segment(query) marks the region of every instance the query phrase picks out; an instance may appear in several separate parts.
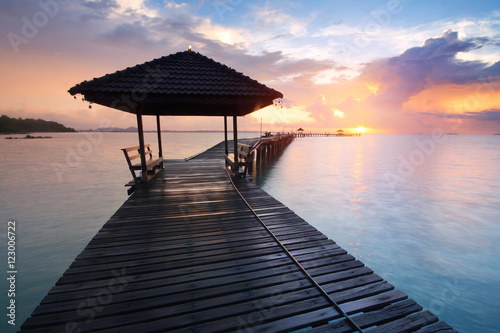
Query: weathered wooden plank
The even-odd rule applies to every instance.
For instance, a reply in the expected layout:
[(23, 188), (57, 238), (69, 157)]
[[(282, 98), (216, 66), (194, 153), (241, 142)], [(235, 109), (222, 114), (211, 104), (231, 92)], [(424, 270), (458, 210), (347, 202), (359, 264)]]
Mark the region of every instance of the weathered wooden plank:
[[(308, 310), (301, 308), (300, 312), (308, 311), (325, 306), (325, 302), (319, 295), (318, 291), (313, 288), (278, 295), (272, 299), (256, 300), (235, 304), (229, 304), (220, 308), (197, 311), (195, 309), (179, 316), (166, 317), (162, 308), (158, 310), (157, 318), (151, 318), (152, 311), (148, 311), (147, 323), (141, 322), (137, 324), (129, 324), (125, 327), (121, 327), (116, 331), (125, 332), (136, 332), (143, 329), (148, 330), (149, 327), (171, 332), (177, 329), (186, 329), (188, 326), (190, 331), (198, 326), (201, 327), (203, 331), (233, 329), (240, 327), (241, 323), (248, 315), (253, 313), (266, 316), (268, 320), (283, 317), (289, 317), (297, 312), (297, 307), (293, 306), (295, 304), (306, 306)], [(137, 314), (137, 319), (144, 320), (144, 317)], [(109, 332), (115, 331), (110, 328)]]
[[(199, 250), (221, 248), (225, 247), (230, 248), (232, 244), (243, 244), (255, 242), (255, 243), (268, 242), (267, 232), (262, 230), (245, 233), (241, 233), (217, 236), (212, 237), (194, 238), (187, 237), (183, 239), (173, 240), (166, 242), (156, 242), (136, 244), (135, 246), (116, 246), (111, 250), (111, 246), (95, 249), (88, 249), (77, 256), (75, 260), (90, 258), (98, 258), (117, 257), (124, 256), (132, 258), (133, 254), (142, 255), (162, 251), (170, 251), (174, 253), (185, 251), (186, 248)], [(308, 253), (308, 248), (299, 250), (304, 254)]]
[(417, 333), (455, 333), (459, 332), (451, 327), (451, 326), (444, 322), (440, 322), (424, 327), (414, 332)]
[[(140, 249), (135, 249), (128, 252), (126, 258), (110, 249), (113, 256), (89, 257), (77, 258), (75, 262), (71, 266), (75, 272), (82, 266), (92, 266), (92, 269), (99, 270), (100, 265), (107, 265), (103, 269), (108, 269), (111, 264), (119, 263), (126, 260), (131, 267), (136, 263), (144, 265), (160, 261), (167, 262), (179, 260), (183, 260), (187, 258), (192, 259), (198, 257), (214, 256), (220, 254), (225, 254), (228, 250), (236, 252), (246, 251), (249, 248), (264, 248), (276, 246), (276, 242), (272, 239), (263, 237), (259, 238), (254, 238), (249, 241), (242, 241), (238, 244), (233, 242), (229, 243), (222, 243), (222, 242), (206, 245), (207, 244), (197, 246), (187, 245), (182, 248), (177, 247), (175, 248), (140, 251)], [(186, 254), (186, 249), (189, 249), (190, 253)], [(143, 259), (147, 256), (147, 259)]]
[[(341, 316), (330, 308), (324, 308), (313, 311), (302, 314), (298, 314), (272, 322), (254, 326), (248, 326), (254, 332), (264, 332), (275, 333), (296, 331), (302, 329), (321, 324), (340, 317)], [(348, 332), (352, 331), (352, 329), (347, 331)]]
[(330, 297), (338, 303), (342, 303), (361, 299), (386, 292), (394, 289), (394, 286), (386, 282), (375, 282), (377, 283), (372, 283), (355, 287), (341, 291), (333, 293), (329, 293)]
[(392, 321), (374, 328), (366, 330), (367, 332), (374, 333), (400, 332), (405, 331), (410, 332), (431, 324), (437, 322), (438, 318), (429, 311), (422, 311), (406, 317)]
[(402, 292), (398, 290), (394, 290), (389, 292), (349, 302), (340, 305), (343, 310), (348, 314), (351, 314), (363, 311), (370, 311), (376, 309), (381, 308), (385, 306), (402, 300), (407, 299), (408, 296)]
[(347, 251), (344, 250), (339, 246), (333, 242), (327, 242), (323, 243), (315, 242), (313, 245), (312, 242), (308, 242), (310, 243), (307, 243), (308, 247), (301, 247), (293, 250), (288, 248), (288, 249), (295, 257), (302, 255), (316, 253), (320, 253), (326, 251), (337, 251), (342, 252), (342, 254), (347, 254)]
[[(130, 260), (126, 260), (117, 262), (99, 263), (94, 263), (92, 259), (85, 259), (81, 265), (72, 266), (65, 274), (65, 276), (74, 275), (87, 274), (95, 272), (106, 271), (117, 269), (137, 267), (148, 267), (149, 270), (152, 267), (157, 267), (161, 269), (165, 264), (188, 260), (194, 261), (194, 264), (201, 264), (207, 257), (210, 261), (219, 256), (224, 256), (228, 254), (228, 249), (226, 248), (209, 251), (204, 251), (184, 253), (173, 255), (166, 255), (158, 257), (155, 256), (142, 259)], [(279, 252), (279, 248), (275, 241), (269, 239), (269, 242), (252, 245), (231, 248), (231, 254), (236, 255), (240, 252), (247, 252), (250, 250), (262, 250), (275, 248)]]
[[(62, 325), (68, 321), (82, 322), (80, 326), (86, 330), (94, 331), (102, 329), (110, 329), (114, 327), (133, 327), (132, 325), (142, 326), (144, 321), (162, 321), (162, 330), (167, 331), (183, 326), (187, 323), (193, 325), (214, 320), (230, 318), (255, 311), (256, 307), (263, 306), (279, 306), (283, 304), (315, 299), (319, 297), (321, 293), (309, 283), (306, 288), (299, 288), (296, 282), (284, 283), (277, 287), (276, 286), (219, 296), (207, 299), (195, 300), (188, 303), (182, 303), (172, 306), (176, 302), (171, 298), (163, 297), (151, 298), (143, 301), (143, 304), (129, 303), (107, 304), (103, 311), (97, 314), (91, 322), (85, 324), (76, 311), (46, 315), (43, 320), (49, 321), (54, 325)], [(115, 317), (121, 314), (125, 315), (116, 321), (108, 320), (111, 316)], [(33, 318), (27, 325), (34, 325), (36, 318)], [(80, 312), (85, 312), (90, 307), (82, 307)], [(270, 293), (276, 295), (271, 299), (267, 298)]]
[[(199, 241), (197, 245), (187, 242), (179, 246), (163, 246), (157, 245), (149, 247), (139, 246), (122, 249), (113, 250), (108, 248), (104, 251), (95, 251), (93, 256), (77, 257), (71, 267), (85, 266), (89, 264), (94, 265), (125, 261), (140, 260), (146, 256), (150, 258), (168, 256), (170, 261), (174, 260), (174, 256), (184, 254), (187, 248), (193, 253), (207, 253), (218, 250), (229, 250), (234, 248), (238, 248), (238, 242), (243, 247), (247, 247), (253, 245), (263, 247), (271, 243), (269, 239), (261, 237), (253, 237), (249, 238), (236, 237), (240, 241), (231, 239), (231, 241), (219, 240), (203, 243)], [(102, 253), (101, 257), (98, 253)]]
[[(143, 290), (136, 296), (140, 298), (148, 297), (148, 295), (154, 296), (160, 294), (173, 294), (183, 292), (189, 290), (193, 290), (219, 286), (225, 286), (229, 288), (236, 282), (248, 281), (252, 283), (257, 280), (267, 277), (279, 275), (293, 274), (299, 271), (297, 267), (293, 265), (283, 265), (285, 266), (269, 267), (256, 271), (237, 274), (226, 276), (211, 277), (200, 280), (189, 280), (185, 281), (182, 276), (174, 278), (149, 280), (141, 282), (133, 283), (133, 275), (127, 275), (127, 271), (122, 271), (124, 278), (128, 283), (121, 295), (131, 290), (133, 292)], [(41, 303), (49, 303), (62, 301), (70, 297), (74, 299), (80, 298), (84, 299), (88, 293), (83, 291), (77, 291), (61, 294), (49, 294)]]
[[(361, 268), (357, 269), (358, 272), (355, 277), (348, 279), (342, 279), (340, 284), (334, 277), (330, 277), (330, 282), (321, 284), (322, 288), (331, 295), (338, 293), (346, 289), (349, 294), (349, 289), (373, 283), (380, 282), (383, 280), (381, 277), (375, 274), (371, 274), (371, 270), (365, 267)], [(338, 299), (334, 297), (335, 301)]]
[(347, 261), (355, 260), (353, 256), (345, 253), (347, 252), (340, 248), (337, 249), (319, 252), (311, 252), (303, 254), (298, 255), (294, 256), (300, 261), (302, 265), (308, 268), (313, 268), (335, 264)]
[[(421, 311), (422, 307), (412, 300), (407, 300), (396, 303), (375, 311), (367, 312), (351, 318), (362, 328), (365, 328), (395, 320), (412, 314), (413, 313)], [(308, 330), (308, 333), (322, 333), (333, 332), (337, 333), (344, 332), (352, 332), (352, 329), (347, 320), (343, 319), (336, 322)]]
[[(292, 290), (300, 290), (311, 286), (311, 283), (299, 272), (295, 271), (277, 275), (272, 275), (254, 280), (246, 281), (234, 281), (229, 285), (214, 286), (200, 290), (186, 291), (175, 293), (162, 293), (161, 289), (154, 290), (137, 288), (133, 285), (127, 290), (116, 294), (99, 316), (103, 316), (109, 311), (114, 311), (115, 306), (120, 311), (127, 312), (130, 308), (147, 306), (152, 300), (158, 298), (161, 303), (165, 306), (172, 306), (173, 310), (177, 311), (178, 307), (185, 303), (188, 306), (194, 302), (206, 302), (210, 303), (213, 299), (220, 297), (239, 297), (238, 295), (246, 295), (245, 300), (262, 289), (274, 291), (271, 294), (261, 295), (260, 298), (269, 297), (274, 297), (289, 289)], [(42, 306), (35, 309), (34, 315), (43, 315), (62, 312), (76, 311), (82, 302), (86, 303), (87, 298), (74, 299), (72, 298), (63, 298), (60, 302), (52, 303), (50, 307)], [(100, 290), (95, 290), (86, 293), (86, 297), (94, 297)]]
[[(143, 273), (136, 275), (130, 275), (127, 280), (131, 283), (143, 282), (156, 279), (164, 279), (181, 276), (188, 278), (197, 274), (209, 277), (219, 275), (231, 275), (231, 273), (259, 270), (265, 265), (269, 266), (278, 267), (290, 263), (290, 259), (283, 253), (276, 253), (271, 255), (255, 256), (226, 262), (210, 263), (203, 265), (174, 268), (157, 272), (147, 273)], [(64, 293), (81, 290), (107, 287), (109, 280), (107, 279), (93, 281), (87, 280), (83, 282), (70, 284), (62, 284), (54, 286), (48, 294)]]
[[(256, 249), (250, 252), (229, 253), (215, 257), (204, 257), (193, 259), (194, 260), (189, 259), (172, 262), (167, 265), (161, 263), (147, 266), (137, 265), (139, 266), (119, 267), (119, 269), (126, 268), (127, 274), (132, 275), (162, 271), (166, 269), (172, 269), (196, 266), (209, 263), (229, 262), (234, 260), (264, 255), (281, 253), (280, 252), (278, 247), (270, 247), (272, 248), (260, 249)], [(78, 274), (64, 274), (57, 283), (56, 285), (70, 283), (83, 282), (88, 280), (109, 279), (113, 278), (112, 270), (103, 269), (103, 270), (95, 272), (81, 272)]]
[[(320, 284), (329, 282), (332, 278), (331, 275), (338, 272), (339, 279), (345, 279), (353, 277), (353, 274), (358, 274), (350, 270), (357, 268), (364, 267), (363, 263), (357, 260), (349, 260), (351, 261), (346, 261), (316, 268), (307, 268), (307, 263), (304, 263), (302, 266), (306, 268), (307, 270), (315, 279)], [(366, 270), (366, 274), (370, 274), (372, 272), (368, 267)]]
[[(273, 332), (283, 332), (296, 330), (305, 327), (309, 326), (311, 322), (319, 322), (336, 318), (340, 315), (334, 309), (328, 306), (327, 302), (321, 298), (317, 298), (309, 301), (299, 302), (282, 306), (271, 307), (260, 310), (258, 308), (244, 316), (237, 317), (230, 320), (226, 319), (224, 320), (205, 323), (201, 325), (189, 327), (189, 332), (223, 332), (232, 331)], [(174, 330), (173, 332), (177, 333), (186, 332), (186, 330)]]

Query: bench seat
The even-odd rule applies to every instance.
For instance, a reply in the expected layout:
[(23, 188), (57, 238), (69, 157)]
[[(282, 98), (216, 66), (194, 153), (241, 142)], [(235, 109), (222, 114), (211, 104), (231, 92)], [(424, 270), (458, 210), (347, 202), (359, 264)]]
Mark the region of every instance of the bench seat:
[[(140, 149), (139, 145), (134, 147), (124, 148), (122, 150), (124, 154), (131, 173), (133, 177), (133, 181), (129, 185), (132, 183), (134, 185), (141, 183), (142, 181), (141, 177), (136, 175), (136, 171), (142, 171), (142, 162), (134, 163), (131, 161), (138, 159), (140, 162), (141, 158)], [(146, 158), (147, 182), (156, 175), (156, 173), (163, 169), (163, 157), (153, 157), (153, 153), (151, 149), (149, 143), (144, 146)]]
[[(156, 158), (150, 158), (146, 160), (147, 171), (152, 169), (156, 166), (163, 162), (163, 157), (160, 157)], [(142, 164), (141, 163), (137, 163), (132, 165), (132, 167), (136, 170), (141, 170), (142, 168)]]
[[(238, 167), (236, 167), (235, 158), (234, 153), (225, 154), (226, 166), (231, 173), (235, 177), (241, 177), (239, 176), (245, 177), (252, 162), (251, 158), (250, 153), (252, 149), (252, 146), (242, 143), (238, 143), (237, 158), (238, 156)], [(240, 168), (242, 169), (240, 173)]]

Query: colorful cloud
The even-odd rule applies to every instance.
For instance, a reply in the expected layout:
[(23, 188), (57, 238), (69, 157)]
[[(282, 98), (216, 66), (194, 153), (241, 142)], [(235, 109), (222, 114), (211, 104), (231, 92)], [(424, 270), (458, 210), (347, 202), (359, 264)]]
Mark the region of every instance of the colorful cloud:
[[(96, 105), (91, 111), (84, 103), (72, 100), (66, 90), (79, 82), (185, 49), (190, 45), (197, 51), (227, 65), (284, 93), (284, 109), (270, 107), (242, 120), (240, 129), (258, 130), (261, 120), (270, 127), (301, 127), (305, 122), (310, 130), (329, 131), (333, 129), (365, 127), (368, 132), (430, 132), (434, 128), (461, 125), (461, 130), (468, 133), (500, 133), (497, 115), (500, 105), (500, 8), (495, 1), (469, 2), (462, 7), (430, 1), (362, 2), (355, 10), (349, 4), (328, 1), (308, 2), (278, 0), (272, 3), (262, 0), (249, 2), (235, 1), (85, 0), (5, 0), (0, 3), (0, 60), (3, 64), (0, 85), (0, 113), (12, 116), (47, 118), (78, 128), (95, 128), (103, 118), (113, 118), (118, 126), (134, 126), (134, 117)], [(166, 122), (178, 129), (220, 129), (218, 120), (176, 118)]]

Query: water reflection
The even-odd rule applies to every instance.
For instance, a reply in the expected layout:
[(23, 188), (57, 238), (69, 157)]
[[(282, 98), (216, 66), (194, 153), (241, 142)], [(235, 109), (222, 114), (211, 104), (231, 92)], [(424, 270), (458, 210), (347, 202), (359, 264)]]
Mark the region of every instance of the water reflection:
[[(350, 201), (353, 203), (359, 203), (363, 202), (363, 192), (366, 191), (367, 187), (364, 181), (363, 156), (364, 158), (363, 151), (363, 145), (358, 143), (357, 147), (357, 152), (353, 161), (351, 170), (352, 184), (352, 190), (353, 196)], [(355, 206), (355, 209), (360, 209), (360, 206)]]

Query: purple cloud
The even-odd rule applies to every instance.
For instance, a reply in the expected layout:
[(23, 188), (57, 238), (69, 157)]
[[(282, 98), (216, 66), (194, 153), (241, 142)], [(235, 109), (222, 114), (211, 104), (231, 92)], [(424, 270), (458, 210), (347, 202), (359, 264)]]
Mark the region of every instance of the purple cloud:
[(370, 104), (399, 112), (403, 103), (423, 90), (442, 84), (466, 84), (487, 77), (495, 77), (500, 76), (500, 62), (490, 66), (485, 62), (477, 61), (464, 61), (457, 58), (457, 53), (466, 52), (479, 49), (488, 44), (496, 44), (497, 40), (485, 37), (472, 38), (467, 40), (460, 40), (456, 31), (449, 30), (440, 37), (427, 39), (422, 46), (410, 48), (398, 56), (379, 60), (366, 64), (363, 70), (362, 78), (381, 83), (380, 93), (369, 98)]
[(468, 119), (480, 121), (495, 122), (500, 123), (500, 109), (487, 109), (489, 110), (484, 110), (477, 112), (467, 112), (459, 114), (455, 113), (450, 113), (442, 114), (444, 113), (422, 112), (418, 114), (437, 117), (443, 118), (458, 119)]

